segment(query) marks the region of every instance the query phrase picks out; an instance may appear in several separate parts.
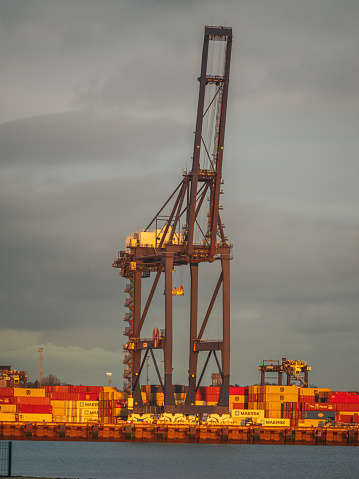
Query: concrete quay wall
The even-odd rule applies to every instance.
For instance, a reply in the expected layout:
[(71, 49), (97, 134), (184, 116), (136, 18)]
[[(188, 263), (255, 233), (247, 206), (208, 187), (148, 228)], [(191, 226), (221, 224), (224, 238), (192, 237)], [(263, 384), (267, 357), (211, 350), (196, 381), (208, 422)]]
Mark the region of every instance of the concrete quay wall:
[(42, 423), (0, 423), (0, 440), (25, 440), (115, 442), (157, 442), (180, 443), (213, 443), (246, 444), (313, 445), (328, 445), (359, 446), (359, 426), (347, 427), (305, 428), (301, 427), (291, 428), (256, 426), (191, 425), (130, 423), (116, 424), (98, 424), (70, 423), (66, 424)]

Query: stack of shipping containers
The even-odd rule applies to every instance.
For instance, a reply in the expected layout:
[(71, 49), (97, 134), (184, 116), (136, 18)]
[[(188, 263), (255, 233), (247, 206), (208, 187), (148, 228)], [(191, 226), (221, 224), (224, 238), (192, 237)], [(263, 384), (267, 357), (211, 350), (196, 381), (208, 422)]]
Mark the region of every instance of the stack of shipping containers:
[(102, 393), (101, 391), (99, 395), (98, 410), (98, 419), (100, 423), (105, 424), (113, 424), (121, 420), (127, 420), (127, 409), (125, 409), (125, 403), (126, 403), (128, 394), (123, 392), (118, 392), (116, 387), (104, 387)]
[(18, 416), (18, 420), (24, 422), (52, 422), (52, 407), (50, 403), (50, 398), (45, 396), (45, 389), (36, 389), (14, 388), (14, 401), (16, 405), (16, 412)]
[(0, 387), (0, 422), (15, 421), (16, 419), (16, 406), (14, 396), (14, 389), (6, 387)]
[[(234, 422), (239, 424), (258, 423), (265, 425), (319, 427), (329, 424), (359, 424), (359, 394), (355, 392), (334, 392), (327, 388), (302, 388), (295, 386), (255, 385), (247, 387), (230, 387), (229, 405)], [(111, 424), (127, 419), (128, 410), (126, 409), (127, 395), (113, 387), (81, 386), (48, 386), (41, 389), (0, 387), (0, 422), (40, 422), (73, 423), (99, 422), (103, 424)], [(196, 405), (217, 405), (221, 387), (216, 386), (197, 388)], [(161, 387), (156, 385), (148, 385), (141, 388), (144, 405), (164, 405), (164, 397)], [(182, 385), (173, 385), (176, 404), (184, 404), (186, 396), (186, 387)]]

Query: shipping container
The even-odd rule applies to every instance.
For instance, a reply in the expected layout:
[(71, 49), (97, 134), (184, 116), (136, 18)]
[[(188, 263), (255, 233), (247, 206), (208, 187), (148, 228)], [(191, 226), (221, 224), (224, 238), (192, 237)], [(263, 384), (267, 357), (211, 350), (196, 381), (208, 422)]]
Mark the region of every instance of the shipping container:
[(2, 398), (9, 397), (13, 397), (14, 395), (14, 389), (12, 388), (3, 387), (1, 388), (0, 389), (0, 397)]
[(23, 413), (25, 414), (20, 414), (18, 415), (19, 419), (19, 421), (24, 422), (52, 422), (52, 414), (41, 414)]
[(15, 404), (9, 405), (11, 404), (2, 404), (4, 403), (0, 404), (0, 413), (16, 413), (16, 406)]
[(40, 389), (20, 388), (14, 388), (14, 393), (13, 395), (17, 397), (19, 396), (34, 397), (45, 397), (45, 389)]
[(324, 427), (326, 423), (326, 420), (314, 419), (299, 419), (298, 422), (298, 427)]
[(14, 399), (16, 399), (16, 404), (21, 405), (50, 405), (50, 397), (46, 397), (26, 396), (18, 396)]
[(263, 401), (272, 403), (275, 402), (297, 402), (298, 400), (298, 395), (296, 394), (287, 394), (281, 393), (283, 394), (266, 393), (263, 398)]
[(339, 403), (352, 404), (359, 404), (359, 395), (355, 394), (349, 394), (337, 393), (335, 394), (331, 394), (329, 397), (329, 402), (339, 404)]
[(0, 412), (0, 422), (12, 422), (16, 420), (16, 416), (15, 413), (5, 412)]
[(264, 405), (264, 409), (268, 411), (272, 410), (275, 411), (281, 411), (282, 407), (281, 407), (283, 403), (279, 402), (264, 402), (263, 405)]
[(264, 394), (268, 394), (287, 395), (293, 395), (298, 396), (298, 392), (299, 388), (298, 387), (294, 385), (290, 386), (289, 386), (267, 385), (269, 386), (262, 386), (260, 391)]
[(261, 425), (265, 426), (276, 427), (290, 427), (290, 419), (274, 418), (265, 418), (263, 419), (259, 419), (258, 421)]
[(317, 419), (321, 420), (330, 419), (334, 419), (336, 414), (336, 411), (305, 411), (305, 419)]
[(279, 410), (269, 410), (265, 411), (265, 418), (282, 418), (282, 412)]
[(12, 395), (11, 397), (7, 396), (5, 397), (0, 397), (0, 405), (3, 404), (11, 405), (16, 404), (16, 397), (15, 399)]
[(249, 388), (247, 387), (230, 387), (229, 390), (230, 397), (232, 395), (240, 396), (243, 395), (243, 396), (246, 395), (248, 396), (248, 392)]
[(234, 403), (230, 404), (229, 408), (232, 409), (244, 409), (245, 403)]
[(19, 404), (21, 405), (17, 405), (17, 412), (21, 414), (52, 414), (52, 407), (49, 405)]
[(264, 418), (264, 411), (262, 410), (257, 410), (233, 409), (231, 414), (232, 418), (242, 419), (251, 418)]

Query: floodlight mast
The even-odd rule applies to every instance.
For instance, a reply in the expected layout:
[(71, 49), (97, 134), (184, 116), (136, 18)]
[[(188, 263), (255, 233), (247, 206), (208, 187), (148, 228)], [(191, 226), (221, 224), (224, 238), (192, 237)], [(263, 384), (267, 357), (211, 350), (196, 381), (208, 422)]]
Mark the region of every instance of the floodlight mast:
[[(124, 316), (129, 325), (125, 330), (128, 340), (125, 346), (125, 388), (133, 394), (134, 410), (144, 411), (140, 386), (140, 378), (147, 356), (152, 356), (160, 384), (164, 393), (164, 409), (169, 412), (193, 413), (198, 412), (227, 412), (229, 407), (230, 341), (230, 265), (232, 245), (227, 242), (219, 212), (219, 197), (221, 192), (223, 155), (228, 93), (232, 36), (232, 29), (228, 27), (205, 27), (196, 125), (192, 168), (190, 172), (185, 171), (178, 187), (145, 229), (127, 237), (125, 251), (121, 251), (113, 266), (121, 269), (121, 275), (130, 281), (125, 290), (130, 296), (124, 304), (131, 311)], [(189, 380), (185, 405), (176, 405), (172, 384), (173, 314), (172, 295), (181, 293), (172, 285), (172, 272), (175, 267), (189, 265), (191, 281), (190, 306), (190, 333)], [(198, 333), (198, 316), (199, 264), (206, 262), (212, 263), (220, 259), (221, 272), (201, 326)], [(222, 378), (222, 385), (217, 406), (196, 406), (196, 394), (212, 353)], [(160, 331), (156, 327), (151, 338), (141, 338), (141, 331), (162, 272), (165, 277), (165, 329)], [(219, 340), (202, 340), (216, 298), (222, 286), (223, 339)], [(209, 48), (212, 42), (224, 42), (223, 55), (220, 74), (208, 74)], [(151, 271), (157, 273), (143, 311), (141, 305), (141, 279), (150, 276)], [(215, 132), (211, 159), (209, 152), (212, 147), (204, 137), (202, 121), (211, 117)], [(157, 348), (164, 351), (164, 385), (160, 375), (154, 353)], [(207, 352), (207, 360), (197, 381), (198, 354), (203, 351)], [(207, 225), (201, 225), (200, 212), (205, 209), (203, 201), (208, 198)], [(218, 358), (216, 351), (221, 352), (221, 363)], [(200, 242), (194, 239), (200, 235)], [(141, 357), (142, 349), (145, 354)]]

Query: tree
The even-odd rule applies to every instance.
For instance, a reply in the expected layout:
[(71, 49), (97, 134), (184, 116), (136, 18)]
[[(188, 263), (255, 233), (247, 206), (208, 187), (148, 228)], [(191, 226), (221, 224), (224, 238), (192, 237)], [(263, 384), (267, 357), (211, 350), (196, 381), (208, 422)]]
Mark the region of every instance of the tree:
[(61, 385), (61, 383), (60, 379), (55, 376), (57, 375), (52, 374), (48, 374), (50, 375), (44, 377), (41, 382), (41, 385), (44, 386), (56, 386)]

